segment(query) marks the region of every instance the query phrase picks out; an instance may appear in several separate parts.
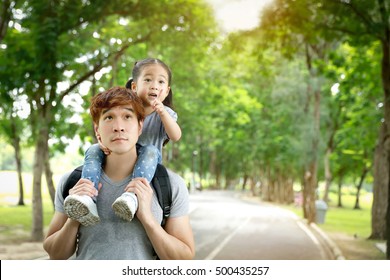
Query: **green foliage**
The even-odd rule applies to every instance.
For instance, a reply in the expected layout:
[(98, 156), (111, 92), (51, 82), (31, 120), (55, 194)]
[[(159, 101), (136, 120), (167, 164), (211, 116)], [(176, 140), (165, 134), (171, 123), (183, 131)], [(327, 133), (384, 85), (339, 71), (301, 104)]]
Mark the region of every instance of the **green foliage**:
[[(190, 0), (170, 1), (80, 1), (70, 0), (51, 5), (49, 1), (19, 1), (18, 6), (24, 16), (13, 19), (23, 28), (10, 27), (2, 43), (7, 48), (0, 48), (1, 133), (10, 144), (15, 136), (9, 133), (11, 123), (17, 124), (23, 146), (34, 145), (38, 128), (48, 119), (51, 157), (63, 152), (71, 139), (78, 134), (83, 143), (94, 143), (92, 124), (88, 115), (88, 106), (91, 96), (113, 85), (124, 85), (130, 76), (133, 62), (148, 56), (158, 57), (168, 63), (173, 71), (174, 104), (183, 133), (182, 139), (173, 145), (169, 143), (163, 152), (173, 155), (168, 164), (179, 172), (191, 171), (193, 151), (199, 151), (197, 170), (206, 176), (216, 177), (220, 175), (234, 179), (247, 175), (258, 180), (267, 171), (269, 176), (287, 176), (296, 182), (301, 180), (302, 168), (313, 155), (310, 146), (314, 133), (312, 107), (307, 105), (311, 97), (307, 96), (307, 87), (321, 85), (321, 131), (318, 151), (319, 175), (322, 180), (322, 160), (329, 138), (334, 134), (334, 150), (331, 156), (332, 170), (337, 175), (341, 169), (350, 178), (358, 177), (362, 167), (371, 165), (378, 124), (382, 116), (378, 43), (355, 47), (356, 41), (343, 41), (320, 24), (339, 23), (346, 27), (353, 19), (342, 19), (334, 4), (326, 6), (321, 2), (276, 0), (261, 14), (261, 28), (225, 35), (219, 34), (210, 6), (201, 1)], [(319, 74), (315, 80), (310, 77), (307, 56), (308, 52), (312, 58), (310, 66)], [(331, 87), (338, 82), (339, 94), (331, 94)], [(359, 9), (367, 8), (367, 1), (359, 1)], [(353, 24), (352, 30), (362, 30), (360, 24)]]
[[(35, 146), (43, 127), (48, 129), (50, 155), (54, 168), (72, 166), (80, 160), (80, 156), (73, 155), (67, 164), (58, 163), (58, 154), (66, 153), (69, 140), (79, 135), (83, 146), (95, 141), (88, 109), (90, 97), (114, 85), (124, 85), (130, 76), (134, 62), (145, 57), (158, 57), (172, 68), (174, 101), (183, 135), (179, 142), (165, 147), (164, 153), (170, 155), (167, 165), (182, 174), (195, 170), (200, 180), (218, 183), (221, 188), (222, 183), (248, 177), (255, 183), (283, 179), (298, 183), (302, 181), (303, 169), (311, 159), (316, 158), (318, 163), (318, 180), (324, 180), (323, 161), (326, 149), (331, 148), (330, 165), (334, 178), (354, 185), (365, 169), (370, 169), (373, 163), (373, 153), (385, 106), (381, 78), (381, 42), (386, 42), (388, 31), (388, 5), (383, 1), (274, 0), (260, 15), (260, 26), (252, 30), (220, 34), (210, 6), (203, 1), (193, 0), (162, 1), (112, 0), (81, 1), (73, 0), (59, 1), (33, 0), (29, 1), (13, 1), (9, 16), (12, 21), (0, 43), (0, 135), (9, 145), (5, 145), (1, 161), (3, 168), (14, 168), (12, 145), (21, 144), (24, 170), (31, 170), (33, 163), (31, 146)], [(337, 229), (346, 224), (345, 231), (352, 233), (354, 227), (367, 226), (369, 216), (366, 211), (360, 218), (353, 210), (337, 211), (331, 208), (326, 226)], [(313, 89), (320, 90), (320, 132), (314, 127)], [(371, 183), (373, 174), (369, 173), (365, 183)], [(319, 141), (314, 151), (313, 140)], [(79, 149), (82, 155), (84, 146)], [(367, 232), (358, 233), (365, 236)]]

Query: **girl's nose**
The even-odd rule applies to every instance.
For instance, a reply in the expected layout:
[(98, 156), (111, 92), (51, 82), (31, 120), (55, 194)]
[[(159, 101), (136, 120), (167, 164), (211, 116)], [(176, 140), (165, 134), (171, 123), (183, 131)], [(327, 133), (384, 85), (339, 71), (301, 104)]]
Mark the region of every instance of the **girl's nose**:
[(150, 88), (153, 89), (158, 90), (159, 89), (159, 85), (158, 82), (154, 82), (152, 83)]

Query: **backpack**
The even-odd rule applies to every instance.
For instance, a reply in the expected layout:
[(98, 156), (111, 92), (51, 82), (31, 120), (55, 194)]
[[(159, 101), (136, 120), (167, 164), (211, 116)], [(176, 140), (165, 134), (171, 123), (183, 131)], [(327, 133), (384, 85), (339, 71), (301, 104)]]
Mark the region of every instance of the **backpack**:
[[(165, 226), (166, 220), (170, 215), (170, 211), (172, 202), (172, 197), (171, 186), (168, 174), (166, 168), (162, 165), (158, 163), (154, 176), (152, 180), (152, 185), (156, 194), (159, 204), (163, 211), (163, 215), (162, 219), (161, 226)], [(64, 200), (69, 194), (69, 190), (78, 182), (81, 177), (82, 167), (84, 166), (80, 166), (74, 169), (68, 178), (63, 189), (63, 193), (62, 193)]]

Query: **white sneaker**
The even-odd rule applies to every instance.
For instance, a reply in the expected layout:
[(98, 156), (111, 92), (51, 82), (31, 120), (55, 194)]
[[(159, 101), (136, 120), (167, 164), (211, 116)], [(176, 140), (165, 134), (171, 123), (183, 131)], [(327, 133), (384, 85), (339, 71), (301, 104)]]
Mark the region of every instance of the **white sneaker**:
[(81, 196), (79, 195), (70, 195), (65, 198), (64, 204), (65, 212), (68, 216), (68, 217), (79, 222), (85, 226), (90, 226), (100, 222), (96, 205), (92, 198), (86, 195)]
[(112, 205), (112, 207), (116, 215), (121, 218), (127, 221), (131, 221), (134, 217), (135, 214), (138, 207), (138, 200), (135, 194), (129, 192), (125, 192), (119, 197), (118, 197)]

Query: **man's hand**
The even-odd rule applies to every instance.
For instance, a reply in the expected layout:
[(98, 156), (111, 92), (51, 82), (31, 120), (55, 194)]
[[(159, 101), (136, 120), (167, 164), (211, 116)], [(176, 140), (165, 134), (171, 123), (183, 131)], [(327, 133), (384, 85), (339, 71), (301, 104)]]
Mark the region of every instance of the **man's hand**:
[(129, 192), (133, 192), (137, 196), (138, 202), (138, 208), (136, 214), (138, 218), (141, 222), (144, 220), (149, 219), (153, 217), (151, 209), (151, 205), (153, 194), (153, 190), (146, 178), (138, 177), (139, 178), (135, 178), (126, 186), (125, 191)]
[[(76, 184), (74, 187), (69, 190), (69, 194), (71, 195), (75, 194), (76, 195), (87, 195), (91, 197), (97, 196), (98, 195), (98, 191), (94, 186), (93, 182), (87, 179), (81, 178)], [(102, 185), (100, 182), (99, 186), (99, 190), (100, 189)]]

